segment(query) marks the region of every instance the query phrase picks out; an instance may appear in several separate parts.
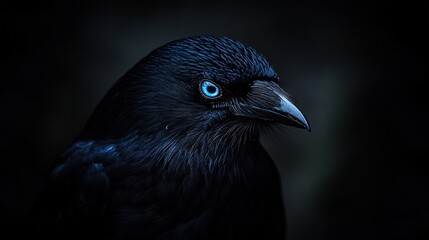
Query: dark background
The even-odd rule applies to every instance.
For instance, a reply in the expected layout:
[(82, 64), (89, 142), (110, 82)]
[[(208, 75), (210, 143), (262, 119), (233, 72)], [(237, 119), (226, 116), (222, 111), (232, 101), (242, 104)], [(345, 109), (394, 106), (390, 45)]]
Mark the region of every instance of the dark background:
[(0, 140), (1, 166), (1, 225), (3, 229), (26, 231), (25, 221), (42, 178), (46, 174), (58, 155), (76, 136), (97, 103), (112, 84), (129, 68), (153, 49), (178, 38), (196, 35), (223, 35), (245, 42), (259, 51), (270, 61), (280, 76), (283, 87), (296, 99), (296, 103), (309, 119), (313, 129), (312, 133), (290, 128), (262, 139), (281, 171), (288, 218), (289, 236), (291, 240), (310, 239), (428, 239), (428, 182), (428, 115), (429, 108), (428, 65), (428, 6), (426, 0), (415, 6), (409, 2), (379, 1), (316, 2), (288, 1), (281, 3), (220, 2), (209, 4), (196, 1), (178, 1), (174, 3), (142, 2), (90, 4), (72, 0), (12, 7), (2, 2), (0, 21), (1, 30)]

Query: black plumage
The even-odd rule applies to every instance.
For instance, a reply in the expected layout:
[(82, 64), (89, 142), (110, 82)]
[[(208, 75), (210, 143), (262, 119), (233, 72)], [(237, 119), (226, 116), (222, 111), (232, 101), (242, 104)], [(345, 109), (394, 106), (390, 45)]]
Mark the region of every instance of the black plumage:
[(309, 129), (308, 123), (296, 107), (288, 101), (287, 96), (278, 84), (278, 76), (262, 55), (242, 43), (223, 37), (204, 36), (183, 39), (169, 43), (155, 50), (139, 62), (120, 79), (105, 96), (76, 140), (61, 156), (38, 200), (36, 211), (38, 232), (46, 237), (64, 238), (129, 239), (285, 239), (285, 219), (278, 172), (269, 156), (258, 141), (259, 135), (265, 128), (277, 122)]

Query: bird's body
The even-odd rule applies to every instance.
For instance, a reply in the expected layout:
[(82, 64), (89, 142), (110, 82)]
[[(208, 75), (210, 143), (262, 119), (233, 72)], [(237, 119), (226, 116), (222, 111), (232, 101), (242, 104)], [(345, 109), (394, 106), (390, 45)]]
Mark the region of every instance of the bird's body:
[[(39, 199), (37, 211), (40, 231), (45, 236), (78, 238), (91, 237), (98, 239), (285, 239), (285, 220), (278, 172), (273, 162), (258, 141), (259, 135), (268, 122), (277, 121), (308, 128), (307, 122), (296, 108), (290, 104), (277, 86), (278, 77), (263, 57), (255, 51), (240, 43), (223, 37), (194, 37), (170, 43), (152, 52), (118, 81), (101, 102), (79, 137), (62, 155)], [(272, 104), (269, 94), (277, 96)], [(268, 106), (275, 107), (266, 112)]]

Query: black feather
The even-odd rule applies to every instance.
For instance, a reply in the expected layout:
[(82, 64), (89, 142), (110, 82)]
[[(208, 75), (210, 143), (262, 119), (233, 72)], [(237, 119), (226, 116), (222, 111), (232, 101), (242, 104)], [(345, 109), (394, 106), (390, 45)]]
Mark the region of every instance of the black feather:
[[(253, 80), (260, 80), (278, 82), (278, 77), (264, 57), (251, 48), (239, 42), (222, 37), (212, 37), (205, 36), (184, 39), (170, 43), (152, 52), (138, 63), (117, 82), (100, 103), (75, 143), (61, 155), (57, 166), (52, 173), (38, 204), (39, 227), (45, 237), (72, 238), (91, 237), (113, 239), (285, 239), (285, 223), (279, 176), (273, 162), (258, 141), (260, 132), (269, 124), (262, 120), (233, 116), (226, 106), (235, 101), (249, 101)], [(203, 98), (198, 90), (199, 82), (203, 79), (213, 80), (222, 88), (222, 97), (215, 101)]]

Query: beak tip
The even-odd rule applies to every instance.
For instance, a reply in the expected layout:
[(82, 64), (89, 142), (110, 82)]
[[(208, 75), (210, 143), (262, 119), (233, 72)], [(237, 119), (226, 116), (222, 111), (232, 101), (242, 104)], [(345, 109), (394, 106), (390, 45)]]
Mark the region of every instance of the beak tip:
[(309, 123), (305, 117), (304, 116), (305, 121), (304, 122), (304, 128), (309, 132), (311, 132), (311, 127)]
[(291, 114), (288, 116), (292, 117), (293, 120), (295, 123), (291, 125), (297, 127), (304, 129), (305, 129), (309, 132), (311, 132), (311, 127), (306, 117), (296, 108), (296, 111), (292, 111), (288, 113)]
[(311, 132), (311, 127), (306, 118), (304, 116), (303, 118), (300, 122), (301, 126), (301, 128), (305, 129), (309, 132)]
[(306, 130), (309, 132), (311, 132), (311, 126), (308, 124), (307, 123)]

